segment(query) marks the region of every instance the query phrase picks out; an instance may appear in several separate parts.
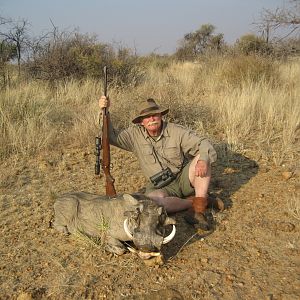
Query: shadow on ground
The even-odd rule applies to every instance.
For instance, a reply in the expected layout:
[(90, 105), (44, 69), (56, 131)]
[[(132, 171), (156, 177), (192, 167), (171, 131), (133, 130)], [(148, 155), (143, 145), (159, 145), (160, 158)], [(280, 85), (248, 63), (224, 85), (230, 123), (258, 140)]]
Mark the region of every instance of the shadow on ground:
[[(217, 199), (221, 199), (224, 204), (225, 210), (229, 210), (234, 205), (234, 201), (232, 199), (232, 195), (236, 192), (252, 178), (257, 174), (259, 168), (256, 162), (241, 154), (231, 150), (231, 145), (224, 143), (214, 146), (218, 154), (218, 160), (212, 167), (212, 176), (211, 185), (209, 191), (209, 198), (213, 200)], [(212, 234), (218, 226), (217, 215), (221, 212), (210, 206), (207, 210), (207, 214), (212, 226), (211, 230), (206, 232), (205, 231), (197, 230), (191, 225), (187, 224), (184, 219), (185, 212), (177, 213), (172, 216), (176, 218), (177, 226), (177, 233), (175, 239), (165, 248), (164, 255), (165, 259), (167, 260), (177, 255), (182, 248), (189, 244), (202, 239)]]

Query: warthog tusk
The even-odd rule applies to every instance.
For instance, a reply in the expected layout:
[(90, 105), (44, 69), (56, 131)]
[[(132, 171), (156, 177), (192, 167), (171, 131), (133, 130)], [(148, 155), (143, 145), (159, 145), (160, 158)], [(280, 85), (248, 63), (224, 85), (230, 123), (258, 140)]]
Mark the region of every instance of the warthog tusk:
[(129, 246), (127, 246), (127, 248), (129, 251), (133, 253), (137, 253), (138, 251), (135, 249)]
[(130, 239), (132, 240), (133, 238), (133, 236), (128, 227), (128, 221), (127, 217), (124, 221), (124, 228), (125, 232)]
[(148, 259), (152, 257), (157, 257), (161, 256), (161, 253), (159, 252), (147, 252), (139, 251), (133, 248), (134, 247), (127, 246), (127, 249), (131, 252), (138, 255), (141, 258), (145, 260), (146, 259)]
[(162, 255), (161, 254), (160, 252), (144, 252), (140, 251), (139, 250), (138, 255), (141, 259), (146, 260), (154, 257), (158, 257)]
[(163, 244), (166, 244), (171, 241), (174, 237), (176, 233), (176, 229), (175, 225), (171, 225), (173, 226), (172, 231), (168, 236), (163, 239)]

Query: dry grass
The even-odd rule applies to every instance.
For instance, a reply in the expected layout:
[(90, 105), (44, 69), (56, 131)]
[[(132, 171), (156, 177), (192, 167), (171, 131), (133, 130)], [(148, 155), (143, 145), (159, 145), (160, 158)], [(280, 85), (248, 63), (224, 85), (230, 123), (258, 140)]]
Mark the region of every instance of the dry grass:
[[(55, 89), (51, 88), (45, 84), (34, 82), (19, 85), (13, 88), (8, 88), (1, 92), (0, 115), (1, 142), (0, 155), (2, 159), (12, 154), (25, 155), (34, 155), (43, 150), (63, 145), (74, 139), (79, 141), (86, 142), (86, 137), (90, 131), (95, 131), (95, 116), (91, 117), (97, 110), (96, 95), (100, 93), (96, 86), (96, 82), (88, 81), (82, 83), (71, 81), (69, 83), (58, 85)], [(76, 133), (76, 138), (71, 134)]]
[[(249, 149), (256, 152), (258, 157), (269, 159), (278, 165), (288, 161), (294, 161), (299, 158), (300, 82), (300, 68), (299, 59), (285, 62), (273, 62), (267, 59), (238, 57), (234, 58), (214, 57), (198, 63), (174, 63), (162, 70), (151, 66), (147, 69), (144, 83), (135, 88), (129, 87), (123, 90), (111, 86), (109, 91), (112, 102), (111, 112), (113, 120), (117, 127), (125, 127), (130, 125), (136, 102), (143, 98), (154, 97), (164, 106), (170, 107), (169, 119), (178, 122), (229, 145), (231, 150), (243, 152)], [(58, 85), (55, 89), (41, 83), (31, 82), (1, 91), (0, 116), (1, 143), (0, 154), (2, 159), (13, 154), (24, 155), (34, 155), (46, 149), (57, 148), (68, 144), (77, 145), (90, 145), (93, 150), (94, 137), (98, 130), (98, 115), (97, 100), (101, 93), (101, 82), (88, 80), (80, 82), (72, 81)]]
[[(279, 66), (279, 76), (276, 72), (276, 79), (267, 82), (264, 76), (260, 81), (252, 82), (246, 82), (237, 88), (228, 88), (223, 92), (221, 97), (214, 98), (216, 102), (214, 107), (215, 115), (220, 121), (219, 127), (223, 126), (229, 144), (241, 144), (243, 147), (256, 149), (264, 157), (271, 158), (276, 165), (282, 164), (286, 160), (295, 160), (299, 152), (299, 131), (300, 109), (299, 97), (300, 93), (300, 65), (294, 62)], [(212, 92), (209, 98), (213, 101)], [(277, 85), (273, 84), (277, 79)], [(294, 83), (298, 80), (298, 84)]]
[(76, 233), (72, 236), (75, 240), (80, 241), (87, 247), (95, 248), (99, 249), (104, 250), (103, 246), (104, 244), (104, 239), (100, 238), (91, 237), (86, 234), (82, 231), (76, 231)]
[(292, 216), (299, 221), (300, 221), (300, 195), (295, 193), (288, 199), (287, 203), (288, 209), (288, 210), (291, 216)]

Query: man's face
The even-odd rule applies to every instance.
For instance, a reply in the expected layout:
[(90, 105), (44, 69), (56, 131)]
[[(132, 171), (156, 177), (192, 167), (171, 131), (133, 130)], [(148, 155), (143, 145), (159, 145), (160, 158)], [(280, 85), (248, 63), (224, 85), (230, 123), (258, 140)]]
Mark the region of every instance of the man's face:
[(146, 129), (150, 135), (156, 135), (160, 133), (162, 122), (162, 117), (161, 113), (157, 113), (149, 116), (144, 117), (141, 122), (141, 126), (142, 124)]

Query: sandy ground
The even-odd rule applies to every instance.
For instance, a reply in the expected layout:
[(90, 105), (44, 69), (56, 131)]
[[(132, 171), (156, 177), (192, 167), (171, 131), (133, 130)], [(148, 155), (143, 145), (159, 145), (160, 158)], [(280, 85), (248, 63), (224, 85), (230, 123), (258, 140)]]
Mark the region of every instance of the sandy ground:
[[(118, 257), (105, 252), (102, 247), (82, 238), (71, 236), (66, 237), (48, 226), (53, 213), (54, 196), (71, 191), (86, 191), (104, 195), (103, 178), (95, 178), (94, 173), (95, 156), (91, 150), (71, 148), (63, 152), (48, 153), (34, 159), (22, 160), (11, 159), (1, 165), (0, 225), (1, 235), (0, 256), (0, 299), (188, 299), (300, 299), (300, 221), (293, 216), (291, 206), (300, 193), (299, 173), (284, 173), (287, 169), (282, 167), (276, 168), (235, 153), (225, 153), (213, 170), (214, 179), (209, 192), (222, 198), (228, 206), (226, 210), (214, 214), (216, 225), (215, 230), (206, 236), (196, 232), (191, 226), (185, 223), (182, 212), (174, 215), (177, 221), (177, 234), (172, 242), (164, 246), (163, 252), (167, 262), (162, 266), (147, 267), (141, 259), (131, 253)], [(144, 186), (145, 181), (132, 154), (113, 148), (112, 153), (113, 168), (112, 173), (116, 181), (115, 186), (118, 193), (135, 192)]]

